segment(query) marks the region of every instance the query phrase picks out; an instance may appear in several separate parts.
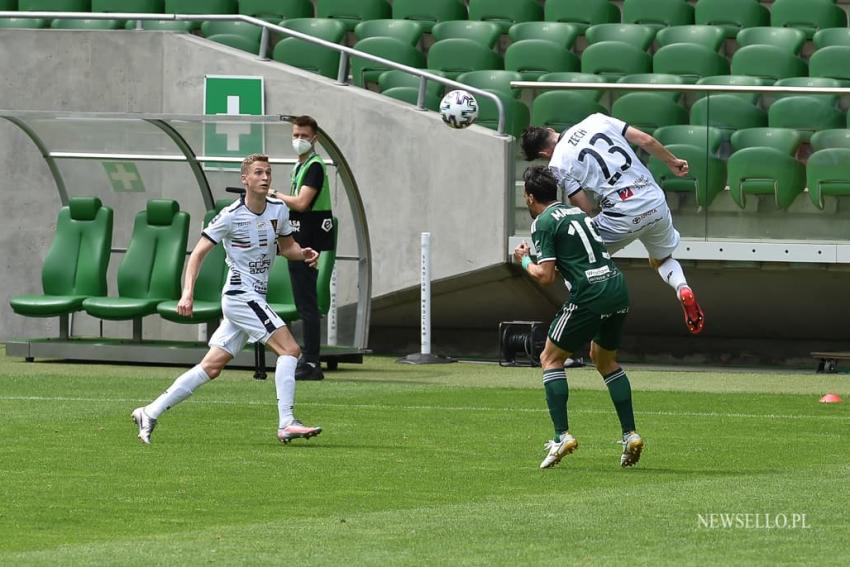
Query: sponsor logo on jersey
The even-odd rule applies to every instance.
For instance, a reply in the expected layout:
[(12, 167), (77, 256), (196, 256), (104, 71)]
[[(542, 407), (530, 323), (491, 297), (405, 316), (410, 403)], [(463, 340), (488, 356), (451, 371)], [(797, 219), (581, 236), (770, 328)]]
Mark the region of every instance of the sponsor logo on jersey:
[(617, 193), (621, 200), (624, 201), (634, 196), (634, 192), (632, 188), (628, 187), (623, 189), (618, 190)]
[(585, 270), (585, 276), (590, 280), (609, 274), (611, 270), (609, 266), (601, 266), (603, 267)]
[(331, 219), (326, 219), (322, 221), (321, 228), (324, 232), (330, 233), (333, 227), (333, 223)]
[(249, 271), (252, 275), (265, 273), (269, 270), (271, 265), (271, 261), (263, 255), (262, 259), (255, 261), (248, 262)]
[(637, 216), (633, 217), (632, 222), (634, 224), (640, 224), (644, 220), (649, 217), (653, 215), (657, 212), (657, 209), (652, 209)]

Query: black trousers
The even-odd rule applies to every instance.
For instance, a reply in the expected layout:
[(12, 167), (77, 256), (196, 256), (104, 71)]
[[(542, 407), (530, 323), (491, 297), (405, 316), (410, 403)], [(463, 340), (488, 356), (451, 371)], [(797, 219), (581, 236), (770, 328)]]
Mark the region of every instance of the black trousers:
[(304, 261), (296, 261), (288, 263), (294, 299), (302, 322), (304, 343), (302, 351), (302, 355), (305, 361), (319, 363), (321, 332), (321, 319), (317, 302), (317, 281), (318, 271), (309, 267)]

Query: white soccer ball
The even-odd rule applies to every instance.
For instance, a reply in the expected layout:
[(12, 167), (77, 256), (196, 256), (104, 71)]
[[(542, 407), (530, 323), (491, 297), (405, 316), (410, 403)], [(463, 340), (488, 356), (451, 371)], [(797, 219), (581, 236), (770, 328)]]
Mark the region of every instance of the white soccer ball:
[(441, 101), (440, 106), (440, 113), (443, 120), (449, 127), (460, 129), (465, 128), (473, 124), (476, 120), (478, 116), (479, 107), (476, 99), (469, 93), (463, 90), (455, 90), (446, 94)]

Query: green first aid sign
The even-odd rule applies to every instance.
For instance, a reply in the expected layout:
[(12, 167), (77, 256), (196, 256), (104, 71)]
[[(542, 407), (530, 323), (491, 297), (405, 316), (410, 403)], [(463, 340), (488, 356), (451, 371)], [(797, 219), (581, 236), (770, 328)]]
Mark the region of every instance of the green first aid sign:
[[(205, 80), (204, 115), (264, 115), (264, 86), (262, 77), (206, 75)], [(235, 122), (205, 123), (204, 132), (204, 155), (208, 157), (220, 156), (242, 158), (251, 153), (264, 153), (264, 130), (262, 125)], [(229, 169), (239, 169), (240, 163), (215, 163), (207, 162), (206, 167)]]
[(101, 162), (114, 192), (144, 192), (145, 190), (141, 177), (137, 168), (133, 162)]

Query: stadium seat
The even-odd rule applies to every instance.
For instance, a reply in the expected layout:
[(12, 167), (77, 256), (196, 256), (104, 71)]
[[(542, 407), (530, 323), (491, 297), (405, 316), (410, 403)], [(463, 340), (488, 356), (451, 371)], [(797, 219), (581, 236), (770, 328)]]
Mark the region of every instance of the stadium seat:
[(771, 25), (775, 27), (791, 27), (799, 29), (805, 33), (807, 39), (811, 39), (816, 31), (821, 29), (847, 26), (847, 14), (832, 0), (774, 0), (771, 9)]
[(10, 300), (11, 309), (17, 314), (32, 317), (60, 317), (60, 336), (65, 337), (68, 331), (65, 315), (81, 310), (83, 302), (87, 297), (102, 296), (107, 293), (106, 275), (112, 243), (113, 210), (103, 206), (98, 197), (73, 197), (59, 212), (53, 241), (43, 262), (41, 279), (43, 294), (13, 296)]
[(499, 25), (502, 33), (507, 33), (510, 27), (517, 23), (531, 21), (539, 21), (543, 19), (543, 7), (535, 0), (468, 0), (469, 20), (491, 21)]
[[(754, 77), (747, 75), (736, 75), (717, 75), (704, 77), (698, 80), (696, 84), (705, 85), (751, 86), (769, 86), (773, 84), (772, 80), (759, 77)], [(761, 94), (754, 92), (736, 92), (734, 93), (727, 93), (733, 96), (737, 96), (742, 98), (751, 104), (756, 104)], [(697, 93), (697, 98), (705, 97), (705, 93)]]
[(448, 79), (453, 79), (465, 72), (477, 70), (499, 69), (503, 68), (502, 58), (489, 48), (469, 39), (447, 39), (434, 43), (429, 50), (427, 60), (428, 68), (442, 71)]
[(163, 13), (164, 7), (164, 0), (91, 0), (91, 12), (113, 12), (136, 13)]
[(706, 25), (715, 25), (723, 28), (727, 38), (735, 38), (741, 29), (758, 26), (770, 26), (770, 12), (766, 7), (760, 4), (758, 0), (699, 0), (695, 7), (695, 23)]
[(647, 50), (651, 46), (656, 34), (656, 29), (647, 25), (624, 23), (605, 23), (595, 25), (588, 28), (585, 32), (588, 44), (595, 44), (604, 41), (618, 41), (626, 43), (643, 51)]
[[(529, 110), (526, 104), (510, 95), (499, 91), (488, 91), (498, 95), (502, 102), (506, 113), (505, 119), (506, 123), (505, 127), (506, 133), (518, 139), (525, 128), (529, 125), (530, 117)], [(476, 124), (485, 127), (496, 130), (498, 126), (498, 110), (494, 102), (488, 98), (479, 96), (477, 99), (479, 106), (479, 114)]]
[(126, 22), (119, 20), (85, 19), (54, 19), (49, 26), (53, 29), (80, 30), (114, 30), (123, 28)]
[(850, 87), (850, 65), (847, 64), (850, 59), (850, 46), (837, 46), (830, 46), (819, 49), (813, 53), (809, 61), (809, 75), (813, 77), (827, 77), (835, 79), (839, 81), (843, 87)]
[(731, 66), (731, 74), (755, 76), (775, 81), (787, 77), (805, 76), (809, 74), (806, 63), (801, 59), (793, 54), (790, 49), (785, 49), (770, 45), (750, 45), (738, 49), (732, 57)]
[(75, 12), (87, 12), (91, 11), (91, 4), (90, 0), (19, 0), (17, 10), (22, 11), (52, 11)]
[(694, 125), (671, 125), (658, 128), (653, 135), (660, 142), (665, 145), (681, 144), (694, 146), (707, 147), (709, 155), (716, 155), (719, 150), (724, 138), (723, 132), (718, 128)]
[(680, 124), (687, 124), (689, 117), (687, 111), (665, 94), (659, 94), (652, 92), (632, 92), (621, 96), (612, 104), (611, 115), (639, 129), (651, 134), (659, 127)]
[[(707, 151), (703, 139), (703, 143), (688, 144), (664, 142), (668, 150), (679, 158), (687, 161), (689, 165), (689, 171), (686, 176), (680, 177), (671, 172), (667, 164), (652, 155), (647, 165), (649, 170), (662, 189), (667, 192), (680, 193), (690, 193), (695, 195), (697, 207), (707, 208), (712, 203), (716, 196), (725, 190), (727, 174), (726, 162)], [(677, 126), (669, 126), (668, 128), (677, 128)]]
[(765, 111), (737, 96), (729, 94), (717, 94), (701, 98), (692, 105), (690, 113), (690, 124), (695, 125), (711, 126), (723, 131), (725, 139), (729, 139), (732, 133), (739, 129), (767, 126), (767, 115)]
[(814, 34), (812, 40), (816, 49), (820, 49), (831, 46), (850, 46), (850, 28), (843, 27), (841, 28), (833, 28), (821, 29)]
[(816, 151), (809, 157), (806, 168), (806, 179), (810, 199), (815, 206), (820, 209), (824, 209), (824, 196), (837, 196), (846, 197), (850, 195), (850, 148), (842, 147), (838, 148), (823, 149)]
[(347, 31), (353, 31), (356, 25), (363, 21), (379, 19), (387, 19), (391, 17), (391, 7), (385, 0), (316, 0), (316, 17), (338, 19), (344, 23)]
[[(340, 55), (337, 51), (293, 37), (283, 39), (276, 44), (273, 50), (271, 59), (322, 75), (329, 78), (334, 78), (338, 77)], [(337, 20), (318, 18), (297, 18), (282, 22), (282, 27), (289, 28), (296, 31), (337, 43), (341, 42), (345, 34), (345, 25)]]
[[(773, 86), (782, 87), (799, 87), (822, 88), (840, 88), (841, 84), (838, 80), (825, 77), (789, 77), (777, 81)], [(826, 101), (831, 105), (836, 106), (838, 103), (839, 95), (831, 94), (813, 94), (805, 96), (814, 97)], [(792, 96), (799, 96), (798, 94), (790, 93), (772, 93), (773, 97), (777, 99)]]
[(457, 77), (457, 81), (475, 88), (503, 93), (511, 96), (515, 98), (519, 98), (521, 94), (520, 90), (511, 88), (511, 81), (518, 81), (523, 80), (521, 74), (515, 71), (501, 70), (481, 70), (464, 73)]
[(658, 30), (664, 27), (683, 25), (689, 25), (694, 23), (694, 8), (685, 0), (623, 0), (623, 22), (630, 23), (644, 24)]
[(629, 45), (618, 42), (607, 41), (594, 44), (587, 47), (581, 56), (581, 72), (599, 74), (611, 80), (615, 80), (624, 75), (642, 73), (648, 73), (652, 71), (652, 60), (650, 55), (644, 51)]
[(189, 223), (189, 214), (180, 211), (176, 201), (165, 199), (149, 200), (145, 211), (137, 213), (128, 249), (118, 269), (117, 279), (118, 297), (91, 297), (83, 300), (83, 307), (88, 314), (98, 318), (112, 320), (134, 320), (134, 339), (141, 340), (141, 319), (145, 316), (155, 313), (159, 303), (179, 298), (181, 289), (180, 279), (185, 257)]
[(579, 71), (580, 61), (576, 55), (552, 42), (545, 40), (530, 39), (516, 42), (510, 45), (505, 53), (504, 66), (506, 70), (519, 72), (525, 81), (534, 81), (544, 74), (554, 72), (562, 72)]
[[(605, 83), (606, 81), (602, 76), (588, 73), (574, 72), (555, 72), (544, 74), (538, 78), (538, 82), (570, 82), (593, 83)], [(602, 89), (597, 90), (585, 89), (577, 89), (572, 92), (588, 97), (595, 101), (599, 100), (603, 93)], [(543, 90), (538, 92), (544, 92)]]
[[(225, 261), (226, 254), (223, 246), (219, 242), (206, 256), (198, 273), (194, 288), (194, 296), (193, 313), (191, 317), (185, 317), (177, 314), (177, 307), (178, 301), (172, 300), (162, 302), (157, 305), (157, 311), (160, 316), (169, 321), (180, 323), (199, 323), (219, 320), (222, 316), (221, 303), (221, 291), (226, 280), (228, 269)], [(205, 214), (203, 226), (206, 227), (220, 210), (234, 203), (232, 199), (216, 200), (214, 210), (209, 211)]]
[(433, 26), (437, 23), (443, 21), (463, 20), (468, 18), (468, 13), (465, 4), (458, 0), (429, 0), (425, 3), (421, 0), (392, 0), (392, 18), (397, 19), (404, 19), (417, 21), (421, 24), (425, 33), (431, 33)]
[(800, 143), (799, 134), (793, 130), (773, 128), (752, 128), (739, 130), (732, 135), (731, 141), (734, 151), (728, 161), (728, 184), (732, 198), (741, 208), (745, 208), (747, 195), (772, 195), (777, 208), (786, 209), (805, 188), (806, 178), (805, 167), (793, 157)]
[(845, 148), (850, 149), (850, 129), (842, 128), (822, 130), (817, 132), (812, 135), (810, 142), (811, 147), (815, 151), (834, 148)]
[[(194, 0), (165, 0), (164, 13), (197, 14), (238, 14), (238, 0), (212, 0), (201, 3)], [(142, 21), (142, 28), (148, 30), (155, 30), (187, 32), (197, 29), (201, 26), (202, 21)], [(136, 22), (132, 21), (127, 23), (127, 27), (135, 27)]]
[(208, 40), (250, 53), (258, 54), (260, 49), (260, 41), (251, 39), (243, 35), (229, 34), (216, 34), (207, 37)]
[(604, 23), (614, 23), (622, 21), (619, 8), (607, 0), (547, 0), (544, 5), (544, 17), (545, 21), (570, 23), (579, 28), (579, 33), (583, 35), (589, 26)]
[(729, 70), (727, 60), (715, 51), (698, 44), (680, 43), (675, 43), (660, 48), (653, 57), (653, 72), (680, 75), (686, 84), (695, 84), (699, 79), (708, 76), (728, 74)]
[(501, 29), (499, 25), (493, 22), (461, 20), (439, 22), (434, 25), (431, 34), (436, 41), (447, 39), (466, 39), (471, 40), (491, 48), (495, 45), (501, 34)]
[(224, 21), (215, 20), (203, 22), (201, 26), (201, 32), (204, 37), (211, 39), (211, 36), (223, 34), (240, 36), (251, 42), (259, 44), (262, 32), (262, 28), (258, 26), (244, 22), (234, 21)]
[(559, 90), (543, 92), (534, 99), (531, 110), (531, 124), (543, 127), (550, 127), (559, 132), (563, 131), (583, 120), (591, 114), (596, 113), (609, 114), (603, 106), (586, 96), (582, 96), (578, 91), (569, 91)]
[[(423, 68), (425, 64), (425, 57), (422, 52), (411, 45), (390, 37), (371, 37), (359, 41), (354, 45), (354, 49), (415, 68)], [(358, 57), (352, 57), (350, 63), (352, 80), (355, 85), (364, 87), (369, 83), (376, 83), (380, 74), (388, 69), (384, 65)]]
[(416, 47), (424, 31), (420, 23), (409, 20), (383, 19), (365, 21), (358, 23), (354, 29), (354, 34), (358, 41), (370, 37), (391, 37), (412, 45)]
[(764, 26), (766, 27), (755, 27), (742, 29), (738, 34), (736, 40), (740, 48), (752, 45), (770, 45), (791, 51), (795, 55), (799, 54), (806, 39), (806, 35), (803, 31), (796, 28), (785, 28)]
[(314, 8), (311, 0), (239, 0), (239, 13), (265, 20), (272, 23), (276, 23), (285, 20), (297, 18), (310, 18), (314, 16)]
[(725, 37), (725, 32), (723, 28), (719, 26), (705, 25), (683, 25), (664, 28), (658, 31), (655, 40), (659, 48), (676, 43), (688, 43), (701, 45), (713, 51), (718, 51), (722, 45)]
[[(618, 79), (617, 83), (646, 84), (684, 84), (682, 77), (678, 75), (659, 73), (645, 73), (641, 74), (636, 74), (626, 75)], [(669, 100), (678, 101), (681, 97), (681, 91), (651, 91), (652, 94), (663, 96)], [(627, 93), (630, 91), (617, 91), (620, 93)]]
[[(418, 99), (419, 89), (415, 87), (403, 86), (396, 86), (381, 91), (381, 94), (397, 100), (403, 101), (413, 105), (418, 104)], [(423, 102), (425, 108), (434, 111), (438, 111), (441, 100), (440, 96), (426, 90), (425, 98)]]
[(576, 25), (558, 22), (523, 22), (515, 24), (509, 29), (508, 34), (513, 43), (514, 42), (529, 39), (538, 39), (551, 41), (566, 49), (570, 49), (575, 42), (579, 34), (579, 29)]
[[(398, 70), (389, 70), (380, 74), (378, 78), (378, 85), (379, 89), (382, 93), (389, 89), (402, 87), (403, 88), (412, 88), (418, 90), (420, 82), (420, 78), (404, 71)], [(442, 83), (431, 81), (426, 81), (426, 95), (433, 96), (439, 98), (443, 95), (444, 87)], [(430, 73), (442, 76), (442, 72), (434, 70), (429, 70)]]
[(794, 129), (800, 134), (802, 142), (808, 142), (815, 131), (842, 127), (845, 123), (845, 115), (837, 109), (833, 101), (820, 97), (801, 95), (795, 96), (788, 96), (774, 102), (768, 109), (768, 123), (769, 127)]
[(0, 0), (0, 10), (5, 11), (16, 11), (18, 8), (18, 0)]
[(0, 18), (0, 29), (40, 29), (48, 27), (50, 23), (50, 21), (46, 19), (36, 18)]

